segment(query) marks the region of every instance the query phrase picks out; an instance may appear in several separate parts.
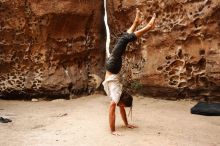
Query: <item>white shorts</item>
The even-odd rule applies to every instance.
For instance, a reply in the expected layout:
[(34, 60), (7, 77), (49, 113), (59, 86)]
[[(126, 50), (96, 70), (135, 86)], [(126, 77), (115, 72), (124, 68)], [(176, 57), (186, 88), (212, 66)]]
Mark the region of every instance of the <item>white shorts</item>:
[(102, 83), (104, 87), (104, 89), (108, 97), (109, 96), (117, 105), (119, 101), (122, 93), (122, 85), (119, 80), (118, 76), (115, 74), (114, 74), (110, 76)]

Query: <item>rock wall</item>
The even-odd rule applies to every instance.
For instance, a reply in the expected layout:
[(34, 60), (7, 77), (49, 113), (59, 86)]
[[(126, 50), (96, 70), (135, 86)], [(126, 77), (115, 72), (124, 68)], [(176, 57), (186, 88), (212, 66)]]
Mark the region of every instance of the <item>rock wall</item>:
[(84, 93), (90, 93), (100, 83), (94, 82), (94, 78), (98, 78), (103, 77), (103, 68), (105, 56), (105, 28), (103, 19), (104, 13), (103, 1), (97, 0), (56, 0), (52, 1), (48, 0), (0, 0), (0, 97), (4, 98), (25, 98), (42, 95), (43, 96), (61, 96), (78, 95)]
[[(105, 40), (106, 36), (104, 22), (103, 18), (104, 14), (104, 2), (99, 0), (56, 0), (52, 1), (46, 0), (0, 0), (0, 97), (5, 98), (24, 98), (45, 96), (54, 98), (57, 96), (67, 97), (93, 92), (95, 88), (98, 88), (104, 76), (105, 48)], [(108, 14), (108, 21), (110, 26), (111, 36), (111, 47), (114, 45), (116, 38), (132, 24), (135, 16), (135, 8), (139, 8), (143, 13), (146, 21), (139, 29), (148, 22), (153, 12), (157, 13), (156, 27), (138, 40), (128, 46), (121, 74), (125, 86), (136, 90), (140, 93), (167, 96), (192, 97), (199, 96), (218, 97), (220, 90), (220, 4), (219, 0), (150, 0), (107, 0)]]
[[(150, 31), (134, 43), (128, 46), (128, 50), (124, 58), (124, 67), (121, 75), (124, 79), (124, 83), (138, 89), (141, 93), (166, 96), (192, 97), (199, 96), (218, 97), (220, 90), (220, 4), (219, 0), (153, 0), (155, 1), (147, 0), (108, 0), (108, 12), (111, 35), (111, 47), (115, 42), (116, 38), (132, 24), (135, 16), (135, 8), (139, 8), (142, 12), (146, 21), (143, 25), (147, 23), (154, 11), (157, 14), (156, 25), (155, 29)], [(140, 26), (139, 29), (144, 26)]]

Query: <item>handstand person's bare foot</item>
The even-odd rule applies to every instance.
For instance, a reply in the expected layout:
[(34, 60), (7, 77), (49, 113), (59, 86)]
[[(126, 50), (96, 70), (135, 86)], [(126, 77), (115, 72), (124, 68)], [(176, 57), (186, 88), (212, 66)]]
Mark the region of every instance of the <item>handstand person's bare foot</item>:
[(154, 13), (151, 19), (147, 25), (141, 29), (137, 31), (134, 32), (137, 37), (140, 37), (144, 34), (150, 30), (154, 28), (155, 21), (156, 17), (156, 14)]
[(147, 25), (149, 25), (150, 29), (153, 29), (155, 25), (156, 14), (154, 13), (151, 19)]
[(136, 25), (140, 25), (141, 24), (143, 20), (141, 16), (141, 12), (137, 7), (136, 10), (136, 16), (134, 22), (138, 24)]
[(138, 27), (137, 26), (141, 24), (143, 20), (141, 17), (141, 13), (139, 9), (137, 7), (136, 9), (136, 15), (135, 20), (134, 20), (132, 25), (127, 31), (127, 33), (131, 33), (135, 31), (134, 30)]

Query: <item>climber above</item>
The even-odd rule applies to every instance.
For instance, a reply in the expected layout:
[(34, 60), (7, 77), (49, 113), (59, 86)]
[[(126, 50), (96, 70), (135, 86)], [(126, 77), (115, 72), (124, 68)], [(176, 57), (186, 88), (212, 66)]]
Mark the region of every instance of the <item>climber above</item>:
[(106, 72), (105, 79), (103, 83), (104, 89), (106, 93), (111, 99), (111, 101), (109, 111), (109, 121), (111, 132), (111, 134), (116, 135), (121, 135), (116, 132), (115, 131), (115, 113), (116, 105), (119, 106), (122, 119), (123, 119), (124, 123), (127, 128), (135, 128), (137, 127), (129, 124), (128, 123), (125, 108), (126, 107), (131, 107), (132, 105), (132, 98), (126, 98), (125, 100), (123, 95), (122, 97), (122, 84), (120, 83), (118, 73), (120, 72), (122, 65), (122, 56), (124, 53), (126, 49), (127, 44), (134, 41), (150, 30), (153, 29), (155, 20), (156, 18), (156, 14), (154, 13), (150, 21), (146, 26), (139, 30), (135, 31), (136, 27), (141, 24), (143, 20), (141, 17), (141, 13), (139, 9), (136, 9), (136, 16), (134, 21), (131, 27), (124, 33), (122, 35), (118, 40), (109, 57), (106, 62)]

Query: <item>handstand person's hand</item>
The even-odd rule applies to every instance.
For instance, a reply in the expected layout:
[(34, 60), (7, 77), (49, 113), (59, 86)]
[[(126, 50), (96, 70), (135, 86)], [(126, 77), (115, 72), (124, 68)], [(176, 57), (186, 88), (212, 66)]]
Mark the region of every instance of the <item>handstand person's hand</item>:
[(122, 136), (122, 134), (118, 132), (114, 131), (110, 133), (113, 135), (118, 136)]
[(127, 124), (126, 127), (129, 128), (134, 129), (135, 128), (139, 128), (137, 126), (129, 124)]

